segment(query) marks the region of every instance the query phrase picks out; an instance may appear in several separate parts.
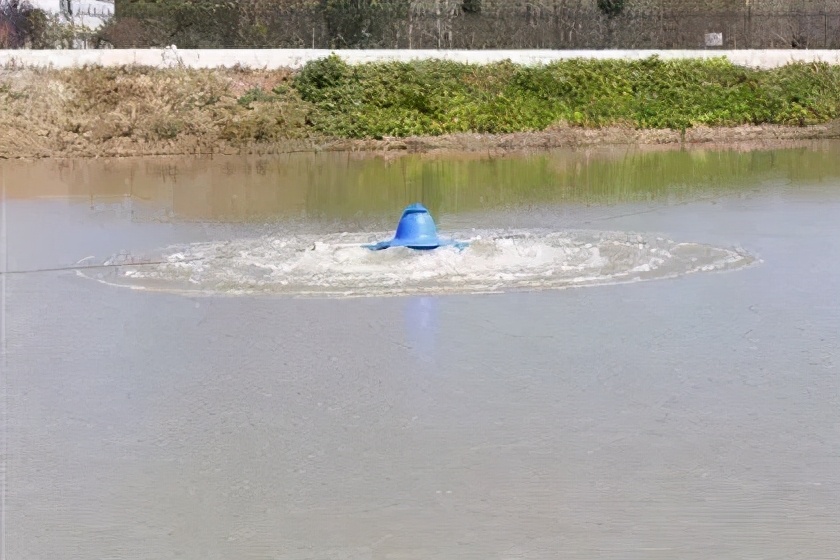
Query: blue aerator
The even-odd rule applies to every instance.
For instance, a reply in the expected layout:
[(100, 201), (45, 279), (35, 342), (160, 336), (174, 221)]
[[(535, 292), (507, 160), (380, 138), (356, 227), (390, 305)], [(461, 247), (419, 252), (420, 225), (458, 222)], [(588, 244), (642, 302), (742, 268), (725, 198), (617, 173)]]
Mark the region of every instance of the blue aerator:
[(438, 236), (436, 225), (428, 210), (420, 203), (410, 204), (405, 208), (400, 219), (393, 239), (371, 245), (363, 246), (372, 250), (380, 250), (395, 247), (405, 247), (417, 250), (430, 250), (445, 246), (454, 246), (460, 249), (465, 248), (469, 243), (448, 239), (443, 239)]

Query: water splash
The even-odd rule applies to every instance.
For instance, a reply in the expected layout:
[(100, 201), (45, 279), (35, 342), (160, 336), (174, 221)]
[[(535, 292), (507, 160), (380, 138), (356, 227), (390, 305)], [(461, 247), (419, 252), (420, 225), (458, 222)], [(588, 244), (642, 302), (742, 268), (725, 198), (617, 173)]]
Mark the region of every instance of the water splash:
[(432, 251), (418, 251), (400, 247), (374, 252), (360, 246), (386, 234), (340, 234), (329, 236), (262, 237), (168, 247), (151, 256), (115, 255), (104, 263), (108, 268), (102, 273), (85, 275), (106, 283), (142, 289), (235, 295), (274, 294), (297, 296), (352, 297), (452, 293), (478, 293), (548, 289), (669, 278), (702, 271), (730, 270), (751, 264), (756, 259), (741, 251), (693, 243), (681, 243), (659, 237), (615, 232), (589, 232), (487, 231), (459, 235), (471, 243), (467, 249), (445, 247)]

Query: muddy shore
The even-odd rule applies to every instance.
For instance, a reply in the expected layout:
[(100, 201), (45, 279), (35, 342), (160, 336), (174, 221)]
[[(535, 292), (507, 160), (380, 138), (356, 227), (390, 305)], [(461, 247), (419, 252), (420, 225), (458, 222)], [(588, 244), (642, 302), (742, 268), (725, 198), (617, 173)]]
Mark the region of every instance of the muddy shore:
[(0, 159), (122, 158), (152, 156), (265, 155), (290, 153), (336, 151), (360, 152), (393, 157), (403, 153), (443, 155), (461, 153), (484, 153), (499, 154), (528, 152), (560, 148), (604, 148), (630, 146), (645, 150), (707, 148), (749, 150), (794, 147), (806, 141), (840, 138), (840, 121), (832, 123), (802, 127), (780, 126), (746, 126), (727, 128), (697, 128), (684, 131), (664, 130), (637, 130), (616, 127), (597, 129), (561, 128), (545, 131), (496, 135), (486, 134), (459, 134), (374, 140), (321, 139), (287, 139), (243, 145), (236, 145), (223, 141), (210, 142), (201, 137), (186, 137), (164, 142), (131, 142), (121, 138), (114, 141), (76, 143), (63, 148), (50, 146), (48, 142), (28, 143), (9, 141), (9, 133), (0, 145)]
[(0, 145), (0, 159), (122, 158), (152, 156), (263, 155), (306, 152), (340, 151), (361, 152), (385, 156), (397, 156), (402, 153), (423, 154), (487, 153), (498, 154), (528, 152), (560, 148), (585, 148), (633, 146), (642, 150), (706, 148), (748, 150), (793, 147), (805, 141), (840, 138), (840, 121), (831, 124), (802, 127), (772, 126), (747, 126), (728, 128), (707, 128), (689, 129), (684, 132), (669, 130), (636, 130), (624, 128), (583, 129), (567, 128), (547, 131), (497, 135), (483, 134), (463, 134), (370, 140), (322, 139), (298, 140), (282, 140), (266, 143), (254, 143), (243, 146), (220, 141), (209, 144), (206, 139), (191, 137), (157, 143), (119, 141), (98, 143), (88, 142), (57, 149), (40, 143), (22, 146), (8, 141)]
[(419, 137), (362, 141), (337, 141), (327, 145), (329, 149), (368, 151), (376, 153), (402, 151), (413, 153), (438, 153), (481, 152), (502, 153), (541, 150), (559, 148), (587, 148), (632, 146), (647, 150), (656, 149), (676, 149), (696, 147), (740, 149), (744, 150), (798, 146), (802, 141), (834, 139), (840, 138), (840, 121), (825, 124), (801, 127), (787, 126), (748, 126), (712, 128), (702, 127), (687, 129), (684, 133), (677, 130), (642, 130), (620, 127), (589, 129), (573, 127), (559, 127), (545, 131), (497, 135), (481, 134), (459, 134), (430, 137)]

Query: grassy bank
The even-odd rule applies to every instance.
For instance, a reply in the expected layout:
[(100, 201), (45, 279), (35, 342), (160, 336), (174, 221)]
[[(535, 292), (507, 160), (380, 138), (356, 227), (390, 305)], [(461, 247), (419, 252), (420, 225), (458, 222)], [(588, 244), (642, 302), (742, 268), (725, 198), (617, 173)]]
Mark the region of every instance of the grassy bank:
[(606, 61), (569, 60), (538, 67), (517, 66), (509, 63), (475, 66), (439, 61), (426, 61), (413, 64), (385, 64), (348, 66), (335, 56), (308, 64), (293, 81), (302, 98), (315, 105), (310, 118), (315, 129), (328, 134), (351, 137), (430, 135), (458, 132), (503, 133), (543, 130), (557, 124), (587, 127), (619, 125), (643, 129), (658, 128), (684, 129), (695, 126), (731, 126), (749, 124), (805, 125), (826, 122), (836, 118), (840, 104), (840, 68), (826, 65), (796, 64), (773, 70), (753, 70), (735, 66), (724, 60), (686, 60), (666, 61), (654, 58), (641, 61)]
[(793, 64), (769, 71), (737, 67), (724, 60), (567, 60), (534, 68), (507, 63), (472, 65), (442, 61), (348, 65), (335, 56), (310, 63), (298, 73), (288, 71), (157, 69), (138, 67), (44, 70), (13, 68), (0, 69), (0, 156), (131, 155), (148, 154), (283, 151), (329, 145), (358, 146), (370, 139), (438, 136), (456, 133), (506, 134), (531, 133), (566, 138), (614, 138), (616, 130), (630, 131), (623, 138), (675, 138), (656, 131), (689, 131), (702, 127), (753, 127), (759, 125), (800, 128), (834, 122), (840, 112), (840, 68), (819, 64)]

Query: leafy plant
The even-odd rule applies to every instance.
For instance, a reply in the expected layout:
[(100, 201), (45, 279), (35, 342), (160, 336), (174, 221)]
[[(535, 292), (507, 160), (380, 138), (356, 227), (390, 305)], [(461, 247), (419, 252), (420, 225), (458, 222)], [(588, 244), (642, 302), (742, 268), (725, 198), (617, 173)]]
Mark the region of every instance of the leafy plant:
[(669, 128), (682, 130), (696, 126), (731, 126), (743, 124), (811, 124), (835, 119), (840, 113), (840, 69), (826, 64), (793, 64), (774, 70), (756, 70), (733, 65), (724, 58), (705, 60), (664, 60), (654, 57), (637, 61), (605, 60), (567, 60), (539, 66), (518, 66), (508, 62), (484, 65), (472, 65), (436, 60), (367, 64), (351, 66), (334, 56), (308, 63), (292, 83), (303, 100), (313, 104), (306, 120), (320, 133), (343, 137), (371, 137), (445, 134), (453, 132), (478, 132), (497, 133), (540, 130), (559, 123), (589, 127), (623, 125), (641, 128)]
[(238, 104), (242, 106), (247, 107), (256, 102), (271, 102), (276, 98), (275, 95), (265, 92), (261, 87), (255, 87), (244, 93), (238, 100)]

